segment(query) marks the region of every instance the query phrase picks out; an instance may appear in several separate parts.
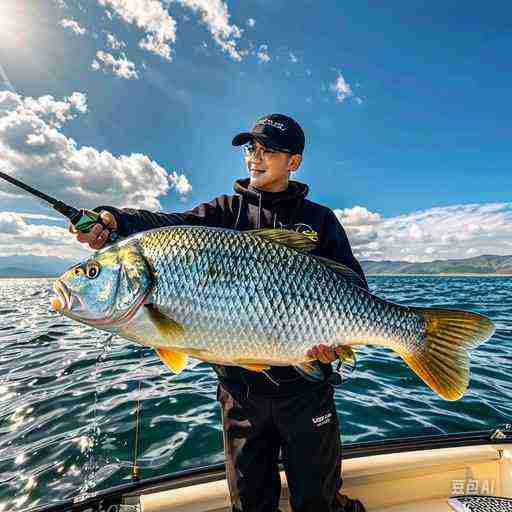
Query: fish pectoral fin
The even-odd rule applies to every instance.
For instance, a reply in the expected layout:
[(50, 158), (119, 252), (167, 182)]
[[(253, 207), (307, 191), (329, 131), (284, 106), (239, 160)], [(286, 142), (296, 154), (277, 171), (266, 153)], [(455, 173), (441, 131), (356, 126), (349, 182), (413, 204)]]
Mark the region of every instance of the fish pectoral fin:
[(178, 374), (187, 366), (188, 357), (186, 354), (167, 349), (161, 348), (155, 348), (156, 352), (159, 357), (164, 363), (173, 373)]
[(356, 358), (354, 350), (350, 346), (344, 345), (336, 348), (335, 347), (335, 351), (340, 360), (344, 363), (348, 363), (352, 366), (356, 366)]
[(325, 380), (325, 376), (323, 372), (316, 361), (304, 363), (298, 365), (294, 365), (295, 370), (306, 379), (312, 381), (321, 381)]
[(258, 229), (248, 231), (249, 234), (263, 238), (274, 243), (295, 249), (304, 252), (309, 252), (315, 249), (318, 245), (312, 238), (300, 233), (291, 230), (283, 229)]
[(146, 304), (145, 306), (148, 314), (152, 322), (160, 333), (167, 339), (174, 340), (182, 337), (185, 333), (184, 327), (179, 323), (173, 320), (173, 319), (159, 311), (154, 304)]
[(467, 388), (469, 381), (469, 357), (468, 350), (476, 347), (491, 337), (495, 329), (493, 322), (485, 316), (468, 311), (430, 308), (410, 308), (416, 313), (422, 316), (426, 322), (425, 349), (416, 353), (400, 353), (401, 357), (422, 380), (433, 390), (446, 400), (457, 400), (463, 395)]

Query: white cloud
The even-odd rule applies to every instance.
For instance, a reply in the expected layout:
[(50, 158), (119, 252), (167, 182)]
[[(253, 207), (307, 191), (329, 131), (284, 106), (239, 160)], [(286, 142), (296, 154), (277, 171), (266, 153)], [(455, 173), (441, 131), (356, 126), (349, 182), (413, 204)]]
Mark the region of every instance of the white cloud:
[(58, 101), (49, 95), (42, 96), (38, 98), (27, 97), (23, 98), (14, 92), (6, 91), (0, 91), (0, 123), (4, 118), (15, 110), (20, 118), (34, 116), (43, 121), (51, 128), (60, 128), (62, 124), (70, 120), (74, 119), (77, 115), (86, 113), (87, 109), (86, 96), (80, 92), (75, 92), (64, 101)]
[(145, 39), (140, 40), (138, 44), (139, 47), (163, 58), (168, 61), (172, 61), (171, 55), (171, 51), (169, 45), (164, 42), (160, 41), (152, 35), (148, 35)]
[[(185, 175), (174, 172), (169, 176), (165, 169), (145, 155), (138, 153), (116, 156), (106, 151), (87, 146), (79, 147), (75, 140), (67, 137), (59, 131), (61, 125), (87, 112), (86, 95), (76, 92), (59, 102), (48, 95), (37, 98), (23, 97), (9, 91), (0, 91), (0, 150), (3, 166), (7, 173), (34, 187), (74, 205), (90, 208), (103, 204), (151, 209), (162, 209), (158, 198), (175, 189), (179, 195), (187, 194), (191, 187)], [(3, 184), (0, 199), (0, 211), (16, 199), (16, 210), (34, 206), (34, 200), (11, 185)], [(16, 226), (20, 222), (7, 217), (2, 220), (5, 225)]]
[(113, 74), (121, 78), (128, 79), (139, 79), (139, 76), (135, 68), (135, 64), (131, 61), (127, 60), (124, 54), (118, 59), (108, 52), (98, 51), (96, 54), (96, 59), (92, 61), (91, 68), (94, 70), (104, 69), (102, 71), (111, 70)]
[(206, 24), (213, 38), (223, 51), (227, 52), (233, 60), (239, 61), (243, 58), (238, 48), (236, 40), (240, 38), (243, 31), (238, 26), (230, 24), (230, 16), (227, 5), (221, 0), (174, 0), (178, 3), (192, 10), (201, 14), (202, 21)]
[(338, 102), (343, 102), (347, 98), (353, 96), (353, 93), (349, 84), (345, 80), (341, 73), (338, 73), (338, 76), (336, 82), (330, 85), (330, 90), (336, 93), (336, 98)]
[(292, 53), (294, 52), (289, 52), (289, 56), (292, 63), (296, 63), (298, 62), (298, 58)]
[(186, 195), (192, 191), (192, 187), (186, 176), (182, 174), (178, 176), (177, 172), (173, 172), (173, 173), (169, 175), (169, 179), (179, 193), (183, 195)]
[(240, 61), (244, 54), (239, 50), (237, 43), (243, 31), (237, 26), (230, 23), (230, 15), (227, 5), (221, 0), (152, 0), (96, 0), (104, 7), (108, 7), (127, 23), (135, 25), (145, 33), (145, 37), (139, 41), (139, 47), (171, 61), (171, 47), (176, 41), (177, 24), (175, 19), (171, 17), (165, 6), (176, 3), (200, 15), (202, 21), (207, 27), (212, 37), (220, 47), (224, 51), (234, 60)]
[(252, 28), (256, 25), (256, 21), (252, 18), (249, 18), (246, 23), (250, 28)]
[(333, 210), (338, 218), (343, 224), (354, 225), (365, 225), (376, 224), (381, 221), (381, 217), (378, 213), (374, 213), (370, 212), (367, 208), (359, 206), (354, 206), (356, 207), (339, 210)]
[(65, 28), (68, 28), (78, 35), (83, 35), (87, 33), (86, 29), (81, 27), (76, 21), (69, 19), (63, 19), (60, 21), (60, 25)]
[(256, 54), (260, 62), (264, 62), (265, 63), (270, 61), (271, 59), (268, 53), (268, 45), (262, 44), (259, 48)]
[(125, 49), (126, 47), (126, 43), (118, 39), (115, 35), (111, 33), (106, 33), (107, 39), (107, 46), (112, 49), (117, 50)]
[(7, 234), (16, 234), (23, 233), (26, 226), (26, 224), (22, 217), (13, 212), (0, 212), (0, 235)]
[[(0, 212), (0, 257), (13, 256), (19, 259), (20, 255), (26, 260), (33, 256), (43, 257), (54, 262), (56, 257), (78, 261), (89, 255), (91, 251), (78, 242), (68, 231), (67, 227), (27, 223), (24, 219), (29, 214), (19, 214), (15, 212)], [(44, 264), (44, 258), (40, 262)]]
[(97, 0), (99, 4), (110, 9), (120, 16), (123, 21), (136, 26), (146, 32), (146, 38), (138, 43), (141, 47), (158, 55), (170, 58), (170, 43), (174, 43), (176, 39), (176, 22), (158, 0)]
[(433, 208), (386, 219), (364, 207), (358, 206), (341, 210), (335, 210), (336, 215), (346, 230), (357, 257), (381, 260), (431, 261), (435, 259), (452, 259), (487, 254), (507, 255), (511, 253), (512, 237), (512, 203), (488, 203), (486, 204), (472, 204)]

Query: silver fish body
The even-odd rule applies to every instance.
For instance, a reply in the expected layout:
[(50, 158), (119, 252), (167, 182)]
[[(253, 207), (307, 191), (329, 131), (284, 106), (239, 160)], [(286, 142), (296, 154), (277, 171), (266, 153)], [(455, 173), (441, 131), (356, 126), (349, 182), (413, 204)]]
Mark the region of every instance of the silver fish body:
[[(181, 226), (156, 229), (141, 233), (97, 253), (80, 267), (86, 270), (95, 264), (111, 278), (95, 287), (91, 278), (86, 292), (71, 280), (76, 267), (64, 274), (58, 281), (82, 308), (82, 313), (61, 309), (64, 314), (141, 344), (157, 348), (159, 354), (187, 354), (209, 362), (238, 365), (257, 370), (273, 365), (293, 365), (307, 371), (306, 351), (320, 343), (336, 347), (371, 344), (388, 348), (398, 353), (427, 384), (447, 399), (459, 398), (467, 386), (469, 375), (467, 349), (475, 347), (490, 337), (494, 329), (492, 322), (482, 315), (463, 311), (410, 308), (380, 299), (358, 285), (361, 279), (347, 268), (311, 255), (314, 244), (302, 235), (282, 230), (267, 230), (243, 232), (215, 228)], [(108, 307), (98, 308), (98, 296), (107, 297)]]

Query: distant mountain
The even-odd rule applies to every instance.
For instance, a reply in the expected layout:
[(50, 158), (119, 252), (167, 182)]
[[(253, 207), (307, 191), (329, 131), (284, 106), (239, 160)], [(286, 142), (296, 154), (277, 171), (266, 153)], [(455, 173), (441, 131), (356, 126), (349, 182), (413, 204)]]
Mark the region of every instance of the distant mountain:
[(26, 255), (14, 256), (0, 257), (0, 277), (52, 277), (60, 275), (66, 269), (73, 264), (78, 262), (72, 260), (60, 258)]
[(423, 274), (430, 275), (453, 274), (476, 274), (489, 275), (512, 274), (512, 256), (481, 255), (481, 256), (464, 259), (442, 260), (437, 260), (430, 262), (414, 263), (399, 261), (378, 261), (362, 260), (361, 264), (365, 273), (369, 275), (398, 274)]
[(0, 269), (0, 277), (54, 277), (58, 274), (50, 274), (42, 270), (33, 269), (33, 270), (26, 269), (22, 269), (17, 267), (5, 267)]
[[(361, 264), (365, 273), (369, 275), (400, 274), (424, 274), (429, 275), (452, 274), (474, 274), (491, 275), (512, 274), (512, 256), (484, 255), (466, 259), (442, 260), (420, 263), (413, 263), (401, 261), (378, 261), (362, 260)], [(11, 257), (0, 257), (0, 277), (55, 277), (59, 275), (67, 268), (78, 261), (56, 258), (32, 256), (13, 256)]]

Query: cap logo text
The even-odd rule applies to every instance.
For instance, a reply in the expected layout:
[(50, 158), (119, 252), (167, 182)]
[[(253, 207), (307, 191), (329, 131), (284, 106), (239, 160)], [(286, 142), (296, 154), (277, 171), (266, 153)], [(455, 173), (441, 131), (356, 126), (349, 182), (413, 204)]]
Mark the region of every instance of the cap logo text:
[(256, 123), (258, 125), (268, 125), (276, 128), (282, 131), (285, 131), (287, 127), (286, 126), (285, 124), (269, 119), (265, 119), (267, 120), (263, 120)]

